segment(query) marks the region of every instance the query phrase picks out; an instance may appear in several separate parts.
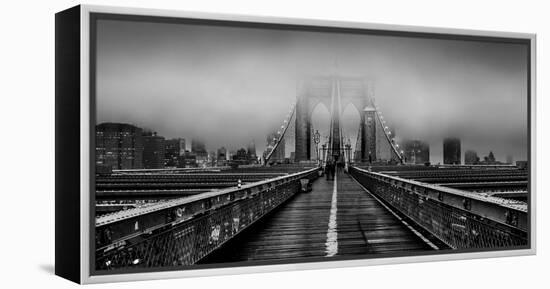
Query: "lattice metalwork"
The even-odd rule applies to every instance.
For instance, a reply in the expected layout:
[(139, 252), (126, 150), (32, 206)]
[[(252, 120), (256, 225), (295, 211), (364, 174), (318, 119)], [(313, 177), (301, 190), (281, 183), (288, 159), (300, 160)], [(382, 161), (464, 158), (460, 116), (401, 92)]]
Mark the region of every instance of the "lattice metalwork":
[[(476, 200), (461, 196), (462, 208), (459, 208), (451, 202), (446, 202), (444, 198), (450, 198), (442, 191), (438, 192), (431, 186), (428, 191), (417, 183), (399, 182), (394, 179), (381, 177), (353, 167), (351, 174), (372, 193), (379, 197), (398, 211), (405, 215), (418, 225), (449, 246), (454, 249), (475, 248), (498, 248), (518, 246), (524, 246), (528, 244), (527, 232), (522, 228), (522, 222), (525, 212), (508, 207), (500, 207), (492, 203), (487, 203), (486, 212), (494, 212), (496, 218), (491, 218), (472, 212), (472, 205)], [(480, 207), (480, 201), (474, 205)], [(503, 222), (496, 220), (499, 216)]]
[(108, 230), (101, 228), (96, 229), (96, 242), (98, 249), (96, 253), (96, 270), (109, 270), (121, 268), (143, 268), (190, 265), (205, 257), (220, 246), (271, 211), (301, 190), (300, 179), (306, 178), (312, 180), (318, 176), (317, 171), (314, 169), (290, 178), (285, 182), (279, 182), (274, 186), (263, 186), (261, 190), (248, 195), (244, 198), (227, 202), (220, 206), (212, 206), (195, 215), (191, 218), (181, 222), (177, 221), (178, 217), (183, 217), (185, 210), (178, 206), (164, 210), (166, 214), (166, 221), (164, 225), (151, 230), (141, 231), (136, 235), (125, 238), (113, 239), (113, 234)]

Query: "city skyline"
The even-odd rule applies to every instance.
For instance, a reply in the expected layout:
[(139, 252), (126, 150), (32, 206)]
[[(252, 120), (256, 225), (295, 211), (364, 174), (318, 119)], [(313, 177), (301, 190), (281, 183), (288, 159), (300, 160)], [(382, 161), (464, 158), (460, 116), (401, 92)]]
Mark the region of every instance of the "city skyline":
[[(203, 143), (207, 152), (216, 151), (222, 148), (228, 151), (233, 151), (235, 152), (240, 149), (244, 149), (248, 150), (247, 146), (251, 143), (255, 144), (255, 140), (253, 139), (246, 142), (243, 139), (243, 144), (232, 147), (223, 145), (215, 148), (210, 146), (206, 143)], [(418, 142), (427, 145), (427, 157), (429, 159), (435, 156), (430, 152), (430, 145), (419, 139), (406, 139), (401, 141), (404, 151), (403, 151), (407, 158), (407, 162), (410, 161), (409, 157), (410, 152), (407, 151), (407, 145), (411, 142)], [(184, 151), (189, 152), (193, 152), (192, 145), (193, 140), (200, 140), (200, 138), (196, 139), (186, 138), (181, 136), (177, 137), (169, 138), (162, 135), (158, 134), (159, 137), (163, 137), (166, 141), (183, 140), (184, 147)], [(494, 151), (490, 147), (485, 151), (478, 151), (466, 148), (459, 154), (461, 164), (467, 164), (467, 156), (468, 152), (480, 153), (482, 156), (491, 154), (495, 155)], [(501, 155), (495, 156), (495, 160), (507, 164), (513, 164), (514, 161), (511, 162), (508, 160), (513, 159), (513, 155), (506, 153), (503, 158)], [(270, 147), (270, 143), (266, 140), (265, 148), (257, 147), (255, 151), (257, 156), (261, 156), (264, 152), (268, 151)], [(143, 134), (157, 134), (156, 131), (149, 128), (146, 129), (142, 128)], [(444, 151), (441, 149), (441, 155), (434, 158), (436, 159), (444, 159)], [(269, 140), (276, 133), (267, 134)], [(136, 126), (133, 124), (119, 123), (117, 124)], [(457, 140), (462, 144), (462, 139)], [(443, 148), (445, 138), (442, 141)], [(446, 137), (450, 139), (455, 137)], [(445, 163), (441, 161), (439, 163)], [(430, 163), (436, 163), (436, 162), (431, 162)], [(101, 123), (101, 125), (106, 123)], [(228, 153), (227, 157), (229, 157)]]
[[(168, 142), (173, 141), (178, 141), (183, 140), (183, 151), (191, 153), (197, 153), (193, 148), (193, 142), (199, 142), (205, 147), (205, 151), (208, 155), (211, 152), (219, 152), (221, 148), (226, 151), (225, 160), (231, 160), (232, 154), (234, 155), (238, 150), (245, 150), (250, 153), (250, 146), (252, 143), (255, 148), (255, 153), (257, 157), (262, 157), (265, 153), (270, 151), (270, 143), (269, 141), (276, 132), (271, 133), (267, 135), (266, 145), (264, 149), (255, 147), (255, 140), (250, 140), (244, 145), (233, 147), (229, 147), (223, 146), (215, 148), (210, 148), (208, 144), (199, 139), (191, 139), (183, 137), (167, 138), (159, 134), (155, 130), (149, 129), (144, 129), (136, 126), (136, 128), (141, 130), (144, 138), (151, 135), (162, 138), (168, 147)], [(483, 163), (483, 159), (479, 159), (478, 153), (483, 157), (489, 157), (494, 159), (491, 161), (503, 164), (514, 164), (513, 155), (507, 154), (503, 157), (495, 157), (493, 150), (490, 149), (486, 152), (480, 152), (471, 149), (459, 150), (458, 155), (458, 160), (459, 164), (474, 164)], [(421, 140), (415, 139), (406, 139), (402, 141), (402, 146), (405, 163), (411, 163), (411, 152), (412, 148), (421, 149), (417, 152), (422, 154), (421, 161), (416, 160), (416, 164), (430, 163), (437, 164), (429, 159), (433, 156), (430, 152), (430, 145)], [(97, 126), (103, 126), (107, 124), (124, 125), (134, 126), (133, 124), (119, 123), (102, 123)], [(444, 144), (446, 139), (455, 139), (461, 147), (462, 140), (454, 137), (448, 137), (442, 140)], [(478, 159), (475, 163), (471, 161), (471, 153), (475, 153), (475, 155)], [(444, 148), (441, 157), (445, 159)], [(438, 162), (438, 164), (445, 164), (445, 162)], [(282, 149), (283, 155), (285, 149)], [(413, 158), (418, 158), (418, 155)], [(284, 146), (284, 138), (283, 143)]]

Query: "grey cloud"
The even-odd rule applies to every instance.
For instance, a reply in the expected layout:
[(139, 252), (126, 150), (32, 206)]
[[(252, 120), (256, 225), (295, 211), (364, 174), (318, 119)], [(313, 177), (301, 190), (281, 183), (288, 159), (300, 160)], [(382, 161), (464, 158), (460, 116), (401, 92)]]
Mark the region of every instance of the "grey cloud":
[[(296, 96), (296, 82), (306, 75), (337, 73), (365, 77), (373, 82), (376, 101), (386, 117), (396, 129), (398, 138), (424, 139), (430, 143), (432, 161), (441, 161), (442, 139), (449, 135), (461, 136), (464, 149), (476, 149), (481, 156), (493, 150), (497, 158), (504, 159), (506, 154), (513, 154), (515, 159), (525, 159), (527, 154), (527, 48), (523, 45), (464, 41), (421, 39), (415, 38), (242, 28), (102, 20), (98, 22), (97, 71), (97, 118), (99, 122), (106, 121), (128, 122), (155, 130), (166, 137), (204, 138), (209, 149), (225, 146), (233, 149), (244, 146), (254, 138), (259, 152), (263, 148), (267, 133), (278, 127)], [(354, 113), (346, 112), (343, 128), (353, 137)]]

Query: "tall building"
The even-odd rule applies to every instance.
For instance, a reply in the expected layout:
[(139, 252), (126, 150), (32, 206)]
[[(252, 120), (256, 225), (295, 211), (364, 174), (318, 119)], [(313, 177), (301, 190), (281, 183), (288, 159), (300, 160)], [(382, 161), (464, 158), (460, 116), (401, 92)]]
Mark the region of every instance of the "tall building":
[(464, 156), (464, 163), (468, 165), (474, 165), (479, 163), (480, 161), (480, 159), (476, 151), (470, 150), (466, 150)]
[(181, 138), (175, 138), (177, 139), (173, 139), (165, 140), (165, 149), (164, 162), (165, 166), (174, 167), (174, 166), (178, 167), (178, 161), (179, 157), (183, 155), (185, 152), (186, 146), (185, 139)]
[(191, 145), (191, 152), (196, 153), (194, 154), (200, 153), (198, 154), (203, 154), (207, 155), (207, 151), (204, 142), (196, 139), (193, 139)]
[(218, 160), (227, 160), (227, 149), (224, 147), (222, 147), (217, 150), (217, 156)]
[(240, 164), (250, 164), (250, 158), (248, 150), (242, 148), (238, 150), (237, 150), (235, 154), (235, 155), (232, 156), (232, 159), (235, 163)]
[(246, 153), (247, 151), (248, 159), (249, 159), (251, 163), (253, 163), (257, 162), (257, 157), (256, 152), (255, 141), (253, 140), (248, 144), (247, 148)]
[(217, 150), (217, 165), (220, 166), (225, 166), (227, 163), (227, 149), (224, 147), (222, 147)]
[(506, 156), (506, 163), (509, 164), (513, 164), (513, 156), (509, 154)]
[(181, 155), (178, 159), (178, 163), (177, 167), (180, 168), (191, 168), (196, 167), (198, 166), (196, 156), (195, 154), (189, 151), (185, 151), (183, 155)]
[(96, 152), (95, 156), (96, 164), (110, 166), (114, 169), (139, 169), (143, 168), (142, 160), (143, 154), (143, 144), (142, 129), (129, 124), (119, 123), (101, 123), (96, 126), (96, 135), (95, 139), (96, 145)]
[(143, 135), (143, 167), (146, 169), (159, 169), (164, 167), (165, 151), (165, 138), (161, 136), (158, 136), (156, 132), (145, 132)]
[(461, 164), (461, 143), (459, 138), (450, 137), (444, 139), (443, 148), (443, 156), (444, 164)]
[(237, 150), (231, 150), (227, 153), (228, 157), (228, 160), (233, 160), (233, 155), (234, 157), (237, 153)]
[(405, 140), (403, 143), (403, 148), (405, 160), (406, 163), (419, 164), (424, 164), (430, 162), (430, 155), (429, 144), (425, 142), (418, 140)]
[(193, 139), (191, 145), (191, 152), (196, 156), (196, 160), (199, 165), (201, 165), (207, 162), (208, 160), (208, 153), (206, 149), (205, 143), (202, 141), (197, 139)]

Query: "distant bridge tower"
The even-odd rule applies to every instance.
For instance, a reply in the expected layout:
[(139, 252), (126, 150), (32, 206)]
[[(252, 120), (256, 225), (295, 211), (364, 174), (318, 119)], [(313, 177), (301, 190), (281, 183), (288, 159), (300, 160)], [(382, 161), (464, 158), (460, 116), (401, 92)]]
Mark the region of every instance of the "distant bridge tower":
[[(365, 111), (366, 108), (370, 108), (372, 103), (369, 87), (366, 81), (362, 78), (340, 77), (318, 77), (306, 80), (299, 84), (297, 95), (296, 109), (295, 142), (295, 157), (296, 161), (300, 161), (311, 160), (313, 156), (311, 150), (311, 141), (312, 131), (311, 116), (316, 106), (322, 103), (328, 108), (332, 115), (339, 118), (335, 120), (331, 120), (331, 123), (337, 123), (337, 127), (333, 127), (332, 136), (340, 138), (341, 134), (334, 134), (334, 129), (339, 129), (340, 124), (339, 117), (343, 112), (347, 105), (352, 104), (357, 110), (360, 116), (360, 125), (365, 127), (369, 115), (375, 123), (374, 112)], [(370, 130), (368, 126), (361, 130), (361, 159), (368, 162), (368, 151), (370, 146), (376, 147), (376, 131), (374, 127)], [(376, 149), (372, 149), (371, 159), (376, 160)], [(338, 95), (338, 102), (333, 102), (333, 95)], [(342, 141), (339, 139), (338, 144)]]
[(332, 86), (331, 101), (331, 111), (330, 134), (330, 149), (329, 151), (331, 156), (333, 156), (336, 160), (340, 159), (342, 148), (342, 130), (340, 121), (340, 117), (342, 112), (341, 105), (340, 84), (338, 79), (335, 79)]
[(376, 114), (376, 110), (371, 106), (366, 106), (363, 111), (363, 116), (360, 125), (362, 125), (361, 144), (361, 162), (371, 162), (377, 160), (376, 139), (376, 121), (377, 123)]

